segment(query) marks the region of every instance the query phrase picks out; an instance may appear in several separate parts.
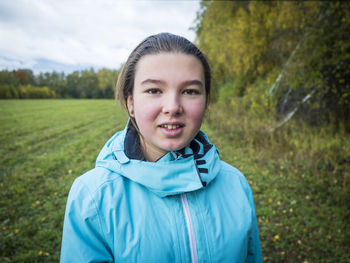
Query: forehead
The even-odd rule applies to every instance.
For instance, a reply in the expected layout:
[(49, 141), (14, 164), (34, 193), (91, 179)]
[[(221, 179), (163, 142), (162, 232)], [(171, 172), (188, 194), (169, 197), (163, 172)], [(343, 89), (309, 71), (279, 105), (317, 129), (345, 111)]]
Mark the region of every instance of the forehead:
[(139, 61), (136, 66), (135, 75), (135, 83), (142, 80), (144, 78), (156, 78), (175, 79), (179, 78), (184, 79), (189, 79), (196, 78), (204, 81), (204, 72), (202, 64), (200, 60), (195, 57), (196, 56), (180, 53), (167, 53), (163, 52), (165, 53), (152, 54), (142, 57)]

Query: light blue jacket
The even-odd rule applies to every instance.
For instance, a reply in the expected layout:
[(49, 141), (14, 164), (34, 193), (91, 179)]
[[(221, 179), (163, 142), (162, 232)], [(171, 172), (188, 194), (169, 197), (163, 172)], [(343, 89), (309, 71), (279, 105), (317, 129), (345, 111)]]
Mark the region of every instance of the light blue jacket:
[(128, 128), (117, 133), (108, 141), (98, 156), (95, 168), (76, 179), (71, 188), (67, 202), (62, 239), (61, 262), (213, 262), (262, 262), (257, 223), (252, 192), (245, 178), (238, 170), (219, 159), (217, 150), (203, 133), (199, 133), (189, 147), (178, 153), (170, 152), (154, 163), (130, 158), (126, 155), (125, 140)]

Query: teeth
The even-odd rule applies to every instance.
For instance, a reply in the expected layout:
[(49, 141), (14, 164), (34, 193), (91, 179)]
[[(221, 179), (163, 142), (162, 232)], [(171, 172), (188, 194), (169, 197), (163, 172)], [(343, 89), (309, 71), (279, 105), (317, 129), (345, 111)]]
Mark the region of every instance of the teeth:
[(172, 129), (176, 129), (182, 127), (179, 125), (165, 125), (167, 124), (163, 125), (160, 127), (166, 128), (171, 130)]

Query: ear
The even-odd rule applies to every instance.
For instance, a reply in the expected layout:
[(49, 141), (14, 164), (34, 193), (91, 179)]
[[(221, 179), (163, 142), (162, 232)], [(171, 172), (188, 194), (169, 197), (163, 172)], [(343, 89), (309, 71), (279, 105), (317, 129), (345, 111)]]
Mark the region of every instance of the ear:
[(134, 110), (134, 104), (133, 99), (131, 95), (130, 94), (127, 98), (127, 106), (129, 114), (133, 119), (135, 117)]

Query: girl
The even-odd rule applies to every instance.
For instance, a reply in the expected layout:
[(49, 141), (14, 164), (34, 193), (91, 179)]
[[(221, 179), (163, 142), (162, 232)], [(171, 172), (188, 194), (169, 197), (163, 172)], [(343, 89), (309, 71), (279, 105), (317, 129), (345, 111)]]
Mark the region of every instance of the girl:
[(167, 33), (162, 33), (147, 38), (134, 49), (122, 69), (117, 84), (117, 95), (129, 114), (129, 120), (124, 130), (116, 133), (105, 145), (97, 158), (96, 167), (75, 180), (69, 194), (64, 223), (61, 256), (61, 262), (262, 262), (257, 223), (252, 192), (245, 178), (238, 170), (219, 159), (217, 150), (200, 129), (208, 101), (211, 77), (208, 63), (201, 51), (185, 38)]

